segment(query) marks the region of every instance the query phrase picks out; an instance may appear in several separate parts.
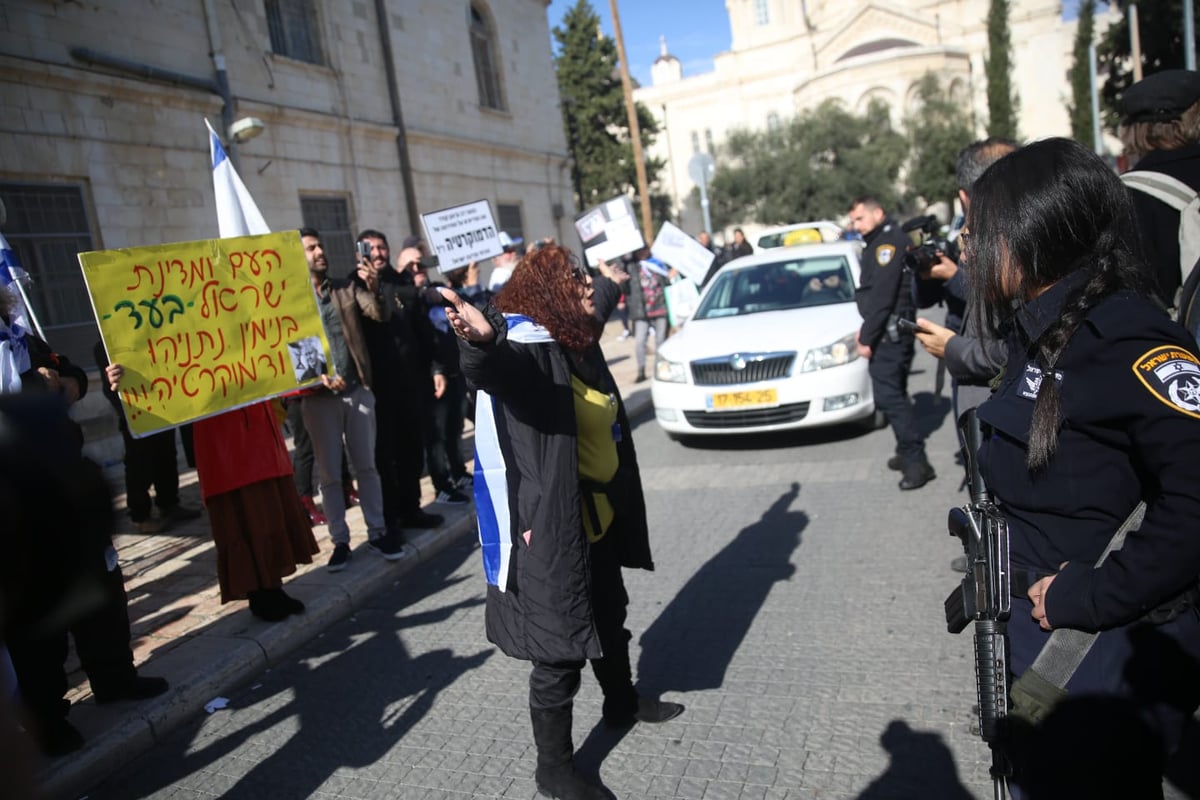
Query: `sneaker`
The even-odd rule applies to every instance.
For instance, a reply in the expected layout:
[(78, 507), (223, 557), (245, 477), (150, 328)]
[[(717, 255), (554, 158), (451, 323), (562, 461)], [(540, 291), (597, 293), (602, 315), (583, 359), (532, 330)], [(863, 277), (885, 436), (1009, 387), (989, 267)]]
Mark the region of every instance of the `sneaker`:
[(344, 570), (351, 557), (351, 551), (348, 543), (337, 543), (327, 565), (327, 571), (332, 572), (338, 572)]
[(638, 370), (637, 374), (635, 378), (635, 383), (640, 383), (646, 381), (647, 377), (644, 370)]
[(325, 525), (329, 522), (327, 518), (316, 506), (313, 496), (303, 495), (300, 498), (302, 505), (309, 517), (311, 526)]
[(473, 489), (474, 483), (472, 475), (467, 474), (460, 477), (455, 481), (455, 487), (461, 491), (467, 492)]
[(619, 335), (618, 340), (621, 341), (628, 339), (631, 335), (629, 331), (625, 330)]
[(368, 540), (368, 547), (375, 552), (382, 556), (385, 560), (392, 561), (402, 558), (405, 554), (403, 546), (400, 540), (393, 531)]
[(428, 513), (420, 509), (417, 509), (404, 514), (401, 518), (401, 523), (404, 528), (415, 528), (426, 529), (439, 527), (444, 519), (441, 515)]
[(451, 488), (438, 493), (435, 502), (443, 504), (454, 505), (462, 505), (469, 502), (468, 497), (464, 494), (456, 489)]

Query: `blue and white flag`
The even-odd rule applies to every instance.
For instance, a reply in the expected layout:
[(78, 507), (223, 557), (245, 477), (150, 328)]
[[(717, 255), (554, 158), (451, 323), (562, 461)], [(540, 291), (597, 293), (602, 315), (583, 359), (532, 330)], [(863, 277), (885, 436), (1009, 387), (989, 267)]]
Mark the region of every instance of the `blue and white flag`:
[(211, 125), (205, 120), (210, 136), (210, 149), (218, 220), (219, 236), (223, 238), (263, 234), (271, 232), (265, 220), (232, 164)]
[(19, 393), (22, 388), (20, 375), (29, 370), (31, 365), (26, 337), (31, 330), (28, 313), (20, 284), (29, 277), (5, 238), (0, 233), (0, 290), (9, 294), (8, 323), (0, 318), (0, 393)]
[[(513, 545), (506, 461), (500, 445), (500, 429), (505, 422), (496, 415), (496, 403), (486, 391), (478, 390), (476, 399), (474, 489), (478, 527), (486, 580), (488, 584), (497, 586), (501, 592), (506, 591), (512, 545)], [(527, 316), (506, 314), (509, 340), (523, 344), (546, 343), (554, 341), (548, 331)]]

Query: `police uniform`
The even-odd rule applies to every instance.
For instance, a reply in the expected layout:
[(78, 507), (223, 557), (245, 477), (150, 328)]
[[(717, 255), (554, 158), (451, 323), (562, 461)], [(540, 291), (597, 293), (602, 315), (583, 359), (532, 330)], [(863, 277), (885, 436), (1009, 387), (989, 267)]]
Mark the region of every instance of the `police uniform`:
[[(1168, 306), (1175, 304), (1175, 294), (1181, 284), (1179, 238), (1180, 212), (1166, 203), (1142, 191), (1130, 189), (1139, 229), (1142, 256), (1151, 269), (1160, 299)], [(1120, 104), (1123, 125), (1135, 125), (1178, 120), (1187, 109), (1200, 100), (1200, 72), (1176, 69), (1156, 73), (1133, 85), (1123, 93)], [(1158, 172), (1176, 179), (1196, 191), (1200, 191), (1200, 143), (1191, 143), (1172, 150), (1155, 150), (1144, 154), (1132, 168), (1136, 171)]]
[(861, 277), (855, 300), (863, 320), (859, 335), (861, 343), (873, 349), (869, 367), (876, 406), (886, 415), (896, 437), (896, 451), (905, 473), (901, 488), (918, 488), (934, 476), (925, 456), (924, 438), (917, 424), (915, 412), (907, 391), (908, 377), (914, 354), (914, 334), (894, 327), (895, 317), (913, 319), (915, 314), (911, 285), (911, 273), (903, 268), (903, 256), (911, 241), (891, 217), (886, 217), (880, 225), (864, 236), (865, 246), (861, 260)]
[[(1101, 300), (1078, 327), (1051, 374), (1043, 374), (1025, 343), (1035, 341), (1060, 317), (1069, 295), (1089, 277), (1080, 271), (1057, 283), (1018, 312), (1005, 372), (993, 397), (978, 408), (986, 439), (979, 452), (980, 469), (1009, 525), (1014, 590), (1009, 631), (1012, 673), (1024, 673), (1049, 637), (1032, 618), (1027, 586), (1045, 575), (1056, 575), (1044, 598), (1047, 620), (1056, 628), (1102, 631), (1067, 686), (1068, 693), (1135, 699), (1137, 714), (1148, 721), (1170, 751), (1177, 744), (1195, 706), (1196, 687), (1200, 684), (1200, 617), (1192, 601), (1200, 567), (1200, 369), (1195, 341), (1150, 300), (1124, 291)], [(1045, 467), (1033, 473), (1026, 467), (1027, 445), (1035, 398), (1043, 380), (1059, 382), (1061, 423), (1056, 450)], [(1141, 499), (1147, 503), (1144, 521), (1099, 568), (1093, 568), (1114, 534)], [(1167, 651), (1188, 656), (1174, 661), (1181, 672), (1168, 667)]]

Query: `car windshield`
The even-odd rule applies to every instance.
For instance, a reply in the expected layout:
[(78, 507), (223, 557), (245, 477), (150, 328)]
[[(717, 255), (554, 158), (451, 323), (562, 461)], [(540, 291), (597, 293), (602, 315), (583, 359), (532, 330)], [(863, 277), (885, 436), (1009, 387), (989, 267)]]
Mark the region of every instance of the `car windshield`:
[(719, 274), (692, 319), (709, 319), (854, 301), (854, 287), (849, 264), (845, 255), (829, 255), (773, 262), (724, 271)]

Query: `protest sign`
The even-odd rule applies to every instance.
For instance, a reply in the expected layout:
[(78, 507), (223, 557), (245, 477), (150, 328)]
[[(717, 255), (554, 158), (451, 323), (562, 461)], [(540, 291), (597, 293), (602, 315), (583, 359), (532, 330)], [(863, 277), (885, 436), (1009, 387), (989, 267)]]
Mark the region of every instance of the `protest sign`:
[(485, 199), (420, 215), (428, 241), (439, 260), (439, 270), (443, 272), (460, 268), (490, 258), (503, 252), (489, 202)]
[(317, 383), (329, 352), (298, 233), (291, 232), (82, 253), (78, 256), (109, 360), (125, 367), (120, 392), (132, 435), (139, 437)]
[(702, 283), (716, 255), (695, 239), (670, 222), (664, 222), (651, 248), (652, 255), (675, 269), (698, 285)]
[(645, 246), (644, 238), (638, 229), (629, 197), (618, 197), (589, 209), (575, 219), (575, 227), (582, 241), (588, 263), (594, 265), (601, 261), (611, 261)]

